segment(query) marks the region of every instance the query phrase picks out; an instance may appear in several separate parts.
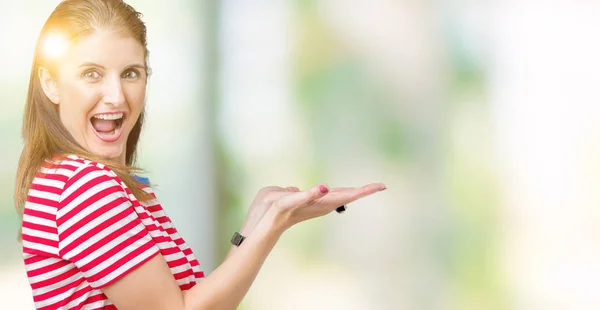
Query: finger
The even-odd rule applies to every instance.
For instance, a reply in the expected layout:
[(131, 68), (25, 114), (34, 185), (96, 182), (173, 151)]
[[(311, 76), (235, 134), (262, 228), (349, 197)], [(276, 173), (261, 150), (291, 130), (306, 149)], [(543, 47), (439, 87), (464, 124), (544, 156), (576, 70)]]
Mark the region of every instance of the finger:
[(270, 192), (267, 193), (267, 199), (271, 202), (272, 202), (280, 198), (285, 195), (288, 195), (292, 193), (299, 192), (300, 190), (296, 187), (289, 187), (283, 188), (279, 187), (278, 189), (273, 188)]
[(296, 187), (287, 187), (285, 188), (280, 188), (280, 190), (273, 190), (268, 194), (272, 202), (280, 198), (285, 195), (287, 195), (291, 193), (299, 192), (300, 190)]
[(266, 187), (265, 190), (267, 192), (298, 192), (301, 190), (297, 187), (291, 186), (283, 188), (284, 187), (274, 186), (268, 186), (270, 187)]
[(259, 192), (260, 193), (267, 193), (272, 192), (285, 191), (285, 189), (281, 187), (277, 186), (265, 186), (267, 187), (263, 187)]
[[(380, 190), (385, 190), (386, 188), (386, 186), (382, 183), (371, 183), (364, 186), (362, 187), (365, 188), (370, 189), (373, 187), (377, 188)], [(338, 187), (334, 188), (331, 188), (330, 191), (331, 193), (338, 192), (343, 192), (349, 190), (354, 190), (358, 188), (356, 187)]]
[(285, 194), (289, 194), (290, 192), (285, 188), (277, 186), (267, 186), (260, 189), (256, 197), (255, 198), (255, 202), (260, 202), (265, 203), (269, 205), (280, 197)]
[(319, 203), (335, 206), (347, 204), (367, 196), (386, 189), (385, 185), (378, 183), (373, 183), (357, 188), (338, 188), (338, 191), (331, 190), (330, 194), (320, 199), (319, 198)]
[(357, 191), (355, 197), (354, 195), (354, 200), (356, 200), (371, 194), (381, 191), (385, 190), (387, 188), (384, 184), (380, 183), (372, 183), (367, 185), (363, 186)]
[(346, 191), (351, 189), (355, 189), (357, 187), (337, 187), (335, 188), (331, 188), (330, 191), (332, 193), (341, 192)]
[(324, 196), (329, 193), (329, 189), (326, 185), (322, 184), (311, 187), (307, 190), (296, 193), (290, 194), (283, 197), (276, 202), (282, 206), (307, 205), (313, 204), (316, 201)]

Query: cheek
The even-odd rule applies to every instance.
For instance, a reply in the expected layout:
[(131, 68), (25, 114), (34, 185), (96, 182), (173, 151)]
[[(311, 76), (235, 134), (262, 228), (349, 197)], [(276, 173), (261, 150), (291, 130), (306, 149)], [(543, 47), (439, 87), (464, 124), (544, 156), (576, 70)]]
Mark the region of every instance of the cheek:
[(81, 130), (86, 128), (89, 118), (89, 114), (98, 101), (94, 91), (86, 87), (82, 87), (81, 85), (66, 85), (60, 93), (59, 113), (63, 124), (71, 131), (74, 130)]
[(126, 101), (127, 101), (130, 111), (130, 116), (133, 116), (133, 122), (134, 124), (144, 107), (145, 99), (145, 85), (133, 84), (135, 85), (129, 85), (125, 90)]

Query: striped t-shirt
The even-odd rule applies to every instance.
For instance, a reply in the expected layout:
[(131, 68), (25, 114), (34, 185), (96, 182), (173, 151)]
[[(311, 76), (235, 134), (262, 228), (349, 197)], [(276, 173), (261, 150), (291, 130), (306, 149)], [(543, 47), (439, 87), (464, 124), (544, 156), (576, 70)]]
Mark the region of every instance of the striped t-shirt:
[(181, 290), (191, 289), (204, 275), (192, 251), (180, 236), (154, 195), (149, 185), (143, 188), (156, 199), (149, 202), (140, 203), (117, 175), (106, 166), (75, 156), (69, 156), (63, 160), (45, 163), (37, 174), (30, 188), (24, 210), (22, 230), (23, 257), (36, 309), (116, 309), (102, 292), (102, 288), (114, 282), (159, 253), (163, 256)]

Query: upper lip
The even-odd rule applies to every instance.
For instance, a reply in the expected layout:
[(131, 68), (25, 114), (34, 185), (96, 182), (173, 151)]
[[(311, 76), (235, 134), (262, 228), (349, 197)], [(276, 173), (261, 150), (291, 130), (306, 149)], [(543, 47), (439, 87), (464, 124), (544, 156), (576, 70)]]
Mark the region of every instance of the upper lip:
[(123, 114), (122, 120), (123, 119), (127, 116), (127, 113), (124, 111), (112, 111), (110, 112), (101, 112), (93, 114), (92, 117), (93, 118), (99, 115), (112, 114)]

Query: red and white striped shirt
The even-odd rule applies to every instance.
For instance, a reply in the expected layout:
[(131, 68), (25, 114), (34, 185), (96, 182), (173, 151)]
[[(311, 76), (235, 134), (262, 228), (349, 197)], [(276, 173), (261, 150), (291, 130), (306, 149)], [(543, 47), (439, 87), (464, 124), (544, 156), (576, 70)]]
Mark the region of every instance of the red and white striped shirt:
[[(22, 233), (23, 255), (28, 278), (33, 291), (33, 297), (36, 309), (117, 309), (100, 290), (114, 282), (159, 253), (163, 256), (181, 290), (191, 289), (204, 275), (192, 251), (180, 236), (161, 206), (156, 200), (140, 203), (117, 175), (106, 166), (75, 156), (70, 156), (62, 161), (45, 163), (34, 179), (28, 194), (24, 210)], [(143, 188), (155, 198), (150, 187)]]

